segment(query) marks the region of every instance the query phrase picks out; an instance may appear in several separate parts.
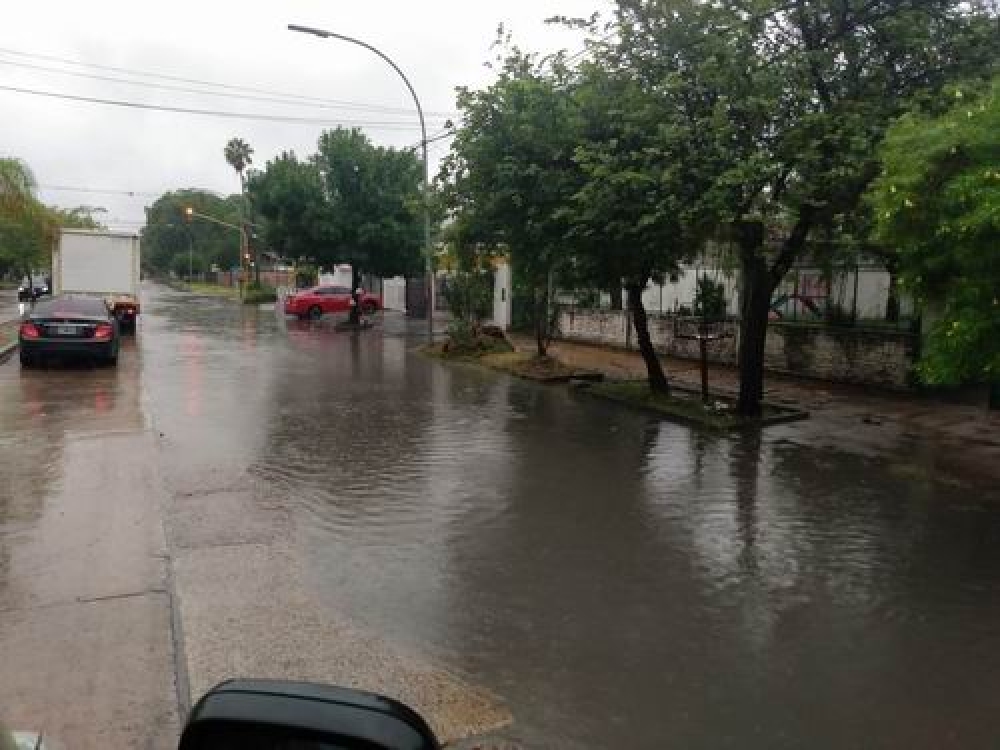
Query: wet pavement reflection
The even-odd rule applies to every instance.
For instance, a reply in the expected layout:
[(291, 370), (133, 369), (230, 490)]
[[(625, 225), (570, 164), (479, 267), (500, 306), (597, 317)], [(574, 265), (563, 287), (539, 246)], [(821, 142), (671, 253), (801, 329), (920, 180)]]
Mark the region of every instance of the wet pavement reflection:
[[(888, 748), (995, 747), (1000, 694), (1000, 490), (985, 486), (931, 483), (904, 469), (920, 451), (886, 448), (892, 458), (810, 449), (764, 434), (721, 436), (663, 422), (554, 389), (418, 356), (422, 325), (387, 314), (379, 328), (359, 336), (335, 332), (332, 323), (285, 322), (269, 311), (148, 287), (140, 339), (142, 382), (153, 426), (162, 435), (164, 470), (173, 492), (208, 492), (238, 479), (289, 514), (308, 563), (310, 586), (322, 605), (501, 696), (514, 714), (511, 735), (538, 748)], [(33, 398), (25, 392), (19, 405), (0, 404), (0, 419), (27, 420)], [(37, 512), (16, 504), (17, 489), (0, 498), (5, 516)]]
[[(163, 301), (161, 331), (147, 345), (174, 355), (179, 366), (172, 385), (188, 403), (197, 388), (228, 405), (198, 424), (227, 436), (207, 454), (240, 455), (251, 476), (276, 488), (294, 511), (306, 543), (318, 596), (354, 619), (429, 655), (504, 697), (516, 718), (514, 733), (532, 747), (991, 747), (1000, 692), (1000, 500), (989, 488), (933, 485), (887, 469), (880, 459), (804, 448), (759, 436), (726, 437), (702, 433), (480, 370), (442, 365), (411, 353), (420, 342), (421, 327), (387, 315), (384, 329), (360, 336), (333, 333), (332, 327), (259, 318), (252, 336), (231, 308), (197, 316), (185, 304)], [(203, 349), (184, 343), (195, 335)]]

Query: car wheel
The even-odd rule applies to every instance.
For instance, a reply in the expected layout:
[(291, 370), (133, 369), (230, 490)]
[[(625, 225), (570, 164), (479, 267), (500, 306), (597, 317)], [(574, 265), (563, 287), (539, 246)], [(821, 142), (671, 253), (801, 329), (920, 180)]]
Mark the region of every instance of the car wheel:
[(318, 320), (322, 318), (323, 312), (321, 306), (315, 305), (309, 309), (308, 313), (308, 317), (313, 320)]
[(378, 310), (377, 304), (370, 300), (369, 300), (362, 303), (361, 310), (363, 315), (369, 316), (374, 315)]
[(19, 358), (21, 366), (26, 368), (31, 367), (35, 364), (35, 358), (33, 354), (27, 352), (22, 349), (19, 352)]

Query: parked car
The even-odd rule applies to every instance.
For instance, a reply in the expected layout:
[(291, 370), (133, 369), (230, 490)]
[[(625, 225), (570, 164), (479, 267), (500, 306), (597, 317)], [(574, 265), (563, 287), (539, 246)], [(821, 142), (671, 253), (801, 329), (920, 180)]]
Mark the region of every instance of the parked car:
[[(285, 315), (294, 315), (302, 319), (308, 318), (317, 319), (328, 313), (345, 313), (350, 311), (353, 301), (350, 289), (343, 286), (317, 286), (293, 294), (286, 298), (284, 306)], [(361, 313), (370, 316), (382, 308), (381, 300), (378, 296), (362, 291), (360, 298)]]
[(30, 301), (51, 293), (51, 284), (47, 277), (40, 275), (33, 275), (30, 277), (25, 277), (19, 287), (18, 292), (18, 301), (23, 302)]
[(120, 345), (119, 323), (102, 299), (82, 296), (55, 296), (38, 301), (19, 327), (20, 363), (27, 368), (36, 363), (40, 357), (51, 354), (85, 356), (112, 365), (117, 364)]

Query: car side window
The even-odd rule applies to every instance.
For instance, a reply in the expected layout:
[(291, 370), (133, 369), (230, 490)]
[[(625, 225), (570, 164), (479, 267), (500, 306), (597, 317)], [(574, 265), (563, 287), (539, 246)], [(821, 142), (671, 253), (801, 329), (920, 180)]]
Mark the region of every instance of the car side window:
[(333, 287), (331, 293), (335, 295), (349, 295), (350, 291), (347, 287)]
[(335, 288), (329, 287), (321, 287), (316, 290), (315, 294), (322, 296), (330, 296), (335, 294)]

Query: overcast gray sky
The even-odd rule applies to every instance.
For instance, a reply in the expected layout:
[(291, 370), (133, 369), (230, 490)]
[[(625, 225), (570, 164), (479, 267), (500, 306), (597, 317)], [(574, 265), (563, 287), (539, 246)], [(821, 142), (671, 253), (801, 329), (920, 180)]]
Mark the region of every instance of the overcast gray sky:
[[(310, 154), (322, 129), (339, 124), (360, 124), (375, 142), (398, 146), (416, 145), (421, 135), (410, 97), (395, 73), (369, 51), (347, 44), (288, 32), (289, 23), (327, 28), (365, 39), (390, 55), (407, 73), (428, 113), (428, 135), (439, 133), (447, 116), (454, 116), (454, 87), (487, 85), (492, 76), (484, 66), (499, 23), (504, 22), (522, 48), (546, 52), (583, 47), (580, 34), (542, 23), (552, 15), (582, 16), (607, 8), (607, 0), (454, 0), (345, 2), (332, 0), (173, 0), (167, 4), (135, 0), (39, 0), (8, 4), (0, 30), (0, 154), (20, 157), (34, 169), (44, 202), (69, 207), (82, 204), (106, 206), (109, 225), (137, 229), (145, 206), (163, 191), (187, 186), (234, 193), (239, 183), (221, 154), (228, 138), (239, 135), (254, 147), (256, 165), (287, 149)], [(51, 98), (11, 91), (3, 87), (194, 109), (322, 119), (328, 125), (230, 119), (129, 108)], [(133, 75), (138, 71), (337, 102), (324, 104), (264, 100), (269, 94), (215, 88), (229, 97), (179, 91), (168, 87), (204, 90), (208, 87), (178, 80)], [(447, 150), (447, 140), (432, 145), (432, 164)], [(135, 195), (60, 189), (135, 191)], [(145, 82), (138, 85), (86, 76)], [(83, 67), (55, 59), (105, 67)]]

